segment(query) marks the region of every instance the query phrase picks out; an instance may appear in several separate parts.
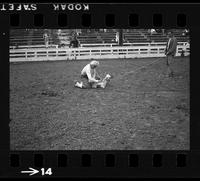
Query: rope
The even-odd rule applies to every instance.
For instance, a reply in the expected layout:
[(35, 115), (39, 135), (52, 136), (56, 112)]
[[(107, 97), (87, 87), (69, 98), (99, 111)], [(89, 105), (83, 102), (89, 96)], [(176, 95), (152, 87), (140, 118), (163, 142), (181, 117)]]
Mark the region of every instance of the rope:
[(162, 59), (164, 58), (162, 57), (159, 58), (159, 59), (144, 66), (139, 67), (138, 69), (127, 72), (123, 74), (121, 74), (115, 77), (115, 79), (118, 78), (122, 77), (120, 78), (122, 78), (127, 75), (130, 74), (135, 73), (142, 69), (154, 64), (158, 62)]
[[(115, 79), (118, 78), (122, 78), (127, 75), (129, 74), (136, 73), (140, 70), (149, 66), (157, 63), (160, 62), (161, 58), (162, 59), (166, 57), (161, 57), (155, 61), (152, 62), (146, 65), (142, 66), (135, 70), (130, 71), (123, 74), (121, 74), (115, 77)], [(164, 91), (169, 92), (184, 92), (189, 90), (186, 89), (168, 89), (164, 90), (157, 90), (152, 92), (160, 92)], [(151, 92), (150, 90), (149, 92)]]

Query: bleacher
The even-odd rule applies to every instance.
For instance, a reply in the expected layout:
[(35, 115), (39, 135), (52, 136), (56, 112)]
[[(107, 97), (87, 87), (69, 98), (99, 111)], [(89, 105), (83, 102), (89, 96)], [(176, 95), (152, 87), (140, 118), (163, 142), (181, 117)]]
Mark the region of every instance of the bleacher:
[(124, 35), (124, 42), (127, 43), (140, 43), (147, 42), (148, 40), (146, 36), (144, 34), (142, 30), (135, 29), (133, 30), (125, 30)]
[[(161, 33), (163, 32), (157, 32), (152, 34), (147, 30), (143, 30), (143, 34), (147, 37), (147, 41), (152, 42), (166, 42), (168, 40), (167, 33), (168, 32)], [(181, 30), (175, 29), (177, 30), (173, 30), (173, 32), (175, 36), (176, 37), (178, 42), (185, 42), (189, 40), (189, 36), (183, 36), (182, 34), (183, 30)]]
[(79, 39), (80, 44), (93, 44), (97, 43), (95, 44), (99, 43), (102, 43), (102, 41), (101, 37), (98, 36), (98, 33), (81, 33), (81, 34), (77, 36), (78, 41)]
[[(10, 31), (10, 47), (15, 48), (30, 48), (28, 47), (35, 48), (41, 47), (45, 48), (45, 44), (43, 36), (46, 31), (50, 37), (49, 40), (49, 46), (56, 46), (61, 45), (68, 46), (71, 38), (73, 36), (74, 30), (72, 29), (57, 30), (29, 29), (16, 29)], [(96, 44), (99, 46), (106, 44), (113, 44), (117, 45), (116, 36), (117, 31), (112, 29), (93, 31), (95, 30), (88, 30), (84, 29), (78, 33), (77, 38), (81, 45), (86, 45), (91, 46)], [(146, 29), (124, 29), (123, 34), (124, 44), (141, 43), (163, 42), (167, 42), (168, 38), (166, 33), (159, 32), (152, 34)], [(189, 40), (189, 36), (183, 36), (182, 33), (183, 30), (174, 30), (175, 37), (176, 37), (178, 42), (185, 42)]]
[[(30, 46), (45, 45), (44, 39), (43, 36), (46, 30), (40, 29), (30, 29), (32, 30), (26, 29), (21, 29), (23, 30), (18, 29), (14, 29), (10, 31), (10, 46), (11, 46), (15, 48), (26, 47), (28, 48)], [(60, 43), (59, 42), (59, 41), (56, 34), (57, 30), (52, 30), (48, 31), (48, 33), (50, 35), (49, 40), (49, 44), (51, 45)]]
[[(115, 39), (116, 37), (116, 32), (112, 30), (110, 30), (106, 32), (96, 31), (86, 30), (82, 30), (77, 36), (78, 41), (79, 39), (80, 44), (95, 44), (112, 43), (116, 43)], [(69, 40), (73, 33), (69, 29), (67, 33), (66, 30), (62, 30), (62, 36), (66, 38), (65, 39)], [(67, 44), (67, 40), (65, 43), (64, 41), (62, 42)]]
[(98, 33), (102, 41), (102, 43), (117, 43), (116, 40), (116, 31), (112, 30), (114, 31), (110, 30), (109, 32), (108, 30), (105, 32), (100, 32)]

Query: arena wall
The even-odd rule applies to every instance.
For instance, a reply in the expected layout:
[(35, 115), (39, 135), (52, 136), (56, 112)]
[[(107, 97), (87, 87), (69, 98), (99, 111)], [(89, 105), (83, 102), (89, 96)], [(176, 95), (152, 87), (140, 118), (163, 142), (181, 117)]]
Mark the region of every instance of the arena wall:
[[(133, 58), (156, 57), (163, 57), (165, 56), (164, 52), (165, 48), (165, 45), (150, 45), (152, 46), (146, 45), (148, 46), (129, 46), (117, 47), (119, 46), (113, 47), (91, 47), (69, 48), (44, 48), (14, 49), (10, 49), (10, 62), (33, 61), (49, 61), (66, 60), (70, 60), (93, 59), (106, 59), (129, 58)], [(176, 56), (181, 56), (182, 51), (184, 51), (184, 55), (187, 56), (190, 54), (190, 45), (188, 44), (178, 44), (177, 49)]]

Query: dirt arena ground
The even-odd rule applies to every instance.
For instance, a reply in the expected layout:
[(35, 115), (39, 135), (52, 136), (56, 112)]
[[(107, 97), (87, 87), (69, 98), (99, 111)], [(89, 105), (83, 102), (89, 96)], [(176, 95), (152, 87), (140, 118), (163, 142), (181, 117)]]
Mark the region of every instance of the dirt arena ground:
[(156, 58), (139, 59), (105, 60), (100, 60), (100, 65), (99, 72), (103, 76), (107, 73), (111, 73), (114, 77), (106, 89), (79, 89), (74, 87), (74, 79), (80, 80), (79, 76), (81, 69), (90, 61), (73, 61), (13, 63), (10, 64), (10, 143), (11, 150), (100, 150), (178, 150), (189, 149), (190, 132), (189, 131), (190, 124), (189, 89), (189, 57), (175, 59), (173, 66), (175, 73), (175, 78), (169, 78), (165, 77), (166, 69), (165, 59), (163, 57), (159, 62), (137, 72), (128, 74), (124, 73), (134, 70), (156, 60)]

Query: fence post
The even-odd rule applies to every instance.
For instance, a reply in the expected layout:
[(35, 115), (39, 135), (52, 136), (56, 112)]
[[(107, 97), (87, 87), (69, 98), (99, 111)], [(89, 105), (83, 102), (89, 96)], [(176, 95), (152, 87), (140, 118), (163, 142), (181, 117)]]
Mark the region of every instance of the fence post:
[(25, 50), (25, 58), (27, 61), (27, 50)]
[(58, 49), (56, 49), (56, 57), (58, 57)]
[(34, 55), (36, 59), (37, 57), (37, 51), (34, 51)]

